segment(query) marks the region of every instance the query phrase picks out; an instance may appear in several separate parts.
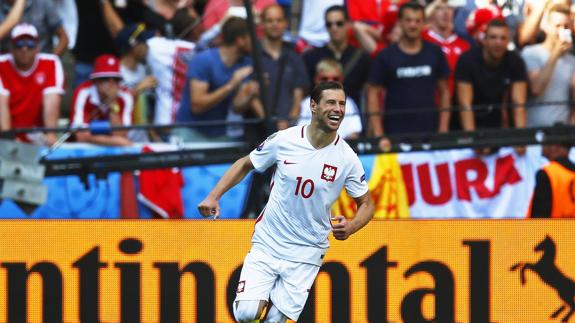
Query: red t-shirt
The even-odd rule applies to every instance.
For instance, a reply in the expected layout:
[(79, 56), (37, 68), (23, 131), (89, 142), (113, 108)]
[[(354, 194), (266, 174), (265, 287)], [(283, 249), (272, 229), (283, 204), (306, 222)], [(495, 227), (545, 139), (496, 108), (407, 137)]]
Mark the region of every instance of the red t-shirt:
[(16, 128), (39, 127), (44, 126), (43, 113), (43, 95), (53, 93), (64, 94), (64, 74), (60, 59), (55, 55), (42, 53), (37, 55), (36, 60), (31, 68), (27, 71), (20, 71), (16, 67), (11, 54), (0, 55), (0, 95), (9, 96), (9, 108), (12, 128)]
[[(84, 126), (93, 121), (108, 121), (111, 110), (109, 106), (102, 104), (93, 81), (89, 80), (80, 84), (74, 93), (70, 119), (70, 124), (74, 126)], [(116, 101), (120, 114), (123, 125), (127, 126), (132, 124), (132, 118), (134, 101), (131, 92), (125, 87), (120, 87)]]
[(440, 35), (430, 30), (425, 30), (422, 34), (422, 38), (427, 41), (440, 46), (445, 55), (450, 69), (449, 84), (450, 93), (453, 95), (454, 94), (455, 84), (454, 77), (456, 64), (460, 56), (470, 48), (470, 44), (466, 41), (457, 35), (453, 34), (445, 39)]

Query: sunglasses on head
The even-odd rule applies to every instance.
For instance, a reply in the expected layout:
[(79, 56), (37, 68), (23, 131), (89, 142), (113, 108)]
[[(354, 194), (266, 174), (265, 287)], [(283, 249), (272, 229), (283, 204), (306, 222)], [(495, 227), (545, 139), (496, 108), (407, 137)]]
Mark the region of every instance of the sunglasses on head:
[(36, 48), (37, 43), (35, 40), (31, 39), (21, 39), (19, 40), (18, 40), (13, 43), (16, 48), (21, 49), (25, 47), (29, 48), (27, 49), (32, 49)]
[(344, 26), (345, 22), (346, 21), (339, 20), (341, 21), (327, 21), (326, 23), (326, 27), (329, 28), (333, 28), (331, 27), (336, 26), (340, 28)]

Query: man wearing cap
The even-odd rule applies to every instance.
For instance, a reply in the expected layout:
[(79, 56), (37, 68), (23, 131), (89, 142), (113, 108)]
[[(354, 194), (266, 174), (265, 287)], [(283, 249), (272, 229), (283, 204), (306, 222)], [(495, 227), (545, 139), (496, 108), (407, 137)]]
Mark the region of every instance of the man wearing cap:
[[(51, 53), (58, 55), (62, 55), (67, 48), (69, 41), (68, 37), (64, 29), (62, 20), (52, 0), (26, 0), (25, 7), (20, 21), (34, 25), (37, 30), (40, 52)], [(16, 0), (2, 0), (0, 3), (0, 21), (5, 20), (9, 12), (15, 4)], [(9, 48), (9, 41), (2, 41), (1, 44), (3, 51)], [(55, 38), (57, 41), (53, 42)]]
[(105, 54), (96, 58), (93, 71), (90, 75), (90, 80), (84, 82), (76, 89), (74, 94), (70, 120), (73, 127), (90, 126), (91, 131), (83, 130), (76, 133), (76, 141), (111, 146), (128, 146), (132, 144), (126, 137), (128, 132), (124, 130), (110, 131), (109, 127), (120, 126), (128, 126), (132, 124), (133, 96), (127, 88), (120, 86), (121, 76), (119, 59), (113, 55)]
[[(38, 32), (33, 25), (24, 23), (16, 25), (11, 33), (11, 52), (0, 56), (0, 129), (4, 131), (17, 128), (42, 127), (56, 128), (59, 115), (61, 96), (64, 92), (64, 73), (59, 59), (56, 55), (39, 53)], [(57, 139), (55, 133), (49, 132), (42, 136), (31, 134), (21, 134), (17, 136), (20, 141), (53, 144)]]

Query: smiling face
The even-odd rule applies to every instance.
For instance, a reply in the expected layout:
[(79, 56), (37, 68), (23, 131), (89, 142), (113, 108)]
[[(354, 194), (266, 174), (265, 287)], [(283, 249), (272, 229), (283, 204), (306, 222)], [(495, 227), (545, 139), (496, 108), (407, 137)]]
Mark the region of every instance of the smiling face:
[(315, 102), (312, 98), (311, 104), (312, 118), (312, 123), (316, 124), (318, 128), (328, 132), (333, 131), (337, 131), (345, 115), (345, 107), (346, 99), (345, 92), (340, 89), (327, 89), (322, 92), (319, 102)]

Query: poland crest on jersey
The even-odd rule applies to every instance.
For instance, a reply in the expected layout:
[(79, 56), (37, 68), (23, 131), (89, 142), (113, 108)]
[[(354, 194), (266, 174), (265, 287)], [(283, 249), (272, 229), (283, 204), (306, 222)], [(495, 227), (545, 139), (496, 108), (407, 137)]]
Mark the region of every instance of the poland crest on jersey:
[(321, 178), (322, 179), (328, 182), (334, 182), (336, 174), (337, 174), (337, 167), (326, 164), (325, 163), (323, 169), (322, 173)]

